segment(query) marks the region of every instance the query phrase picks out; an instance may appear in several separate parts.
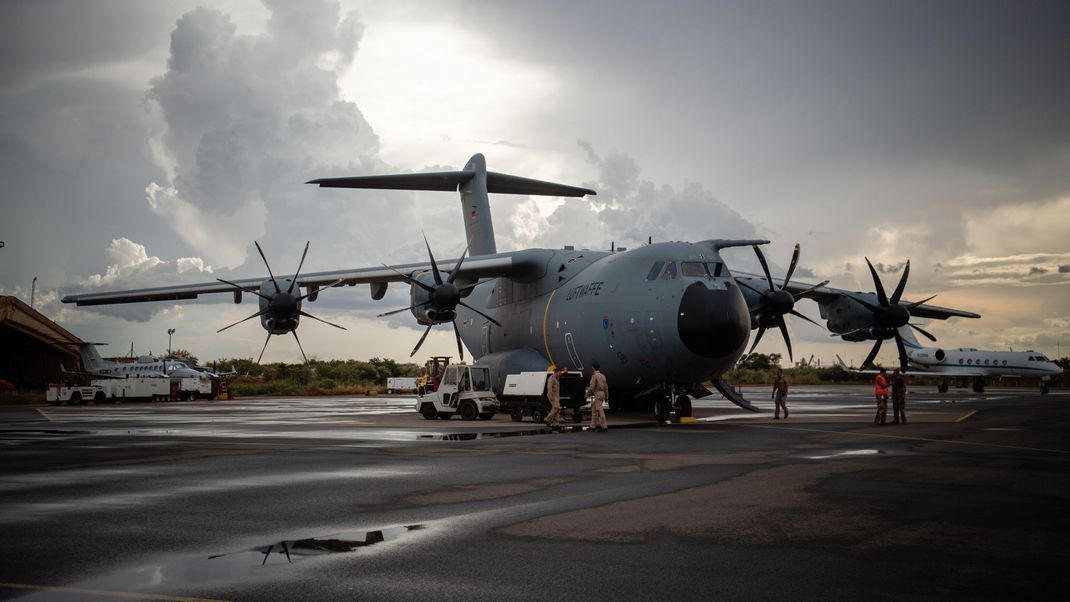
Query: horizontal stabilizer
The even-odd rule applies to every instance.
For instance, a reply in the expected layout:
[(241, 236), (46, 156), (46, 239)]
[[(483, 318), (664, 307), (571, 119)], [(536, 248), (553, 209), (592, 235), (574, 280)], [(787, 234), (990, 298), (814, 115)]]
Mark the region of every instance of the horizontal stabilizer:
[[(324, 178), (312, 180), (306, 183), (329, 188), (350, 188), (455, 191), (476, 174), (472, 171), (453, 171), (389, 175)], [(487, 191), (491, 193), (578, 197), (597, 194), (594, 190), (487, 171)]]

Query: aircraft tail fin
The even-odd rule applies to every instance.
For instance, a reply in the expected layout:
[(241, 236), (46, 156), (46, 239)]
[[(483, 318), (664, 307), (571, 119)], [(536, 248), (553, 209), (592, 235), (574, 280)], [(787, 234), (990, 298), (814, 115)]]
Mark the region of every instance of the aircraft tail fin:
[(596, 194), (594, 190), (487, 171), (485, 159), (481, 153), (472, 156), (461, 171), (348, 177), (315, 179), (306, 183), (332, 188), (353, 188), (456, 191), (460, 193), (467, 239), (470, 241), (469, 251), (471, 256), (488, 255), (497, 253), (489, 204), (488, 193), (579, 197)]
[(909, 326), (905, 325), (898, 328), (898, 332), (903, 341), (904, 345), (907, 349), (920, 349), (922, 347), (917, 340), (912, 330)]
[(104, 360), (95, 347), (95, 343), (79, 343), (78, 347), (82, 362), (82, 368), (84, 372), (93, 373), (99, 371), (104, 367)]

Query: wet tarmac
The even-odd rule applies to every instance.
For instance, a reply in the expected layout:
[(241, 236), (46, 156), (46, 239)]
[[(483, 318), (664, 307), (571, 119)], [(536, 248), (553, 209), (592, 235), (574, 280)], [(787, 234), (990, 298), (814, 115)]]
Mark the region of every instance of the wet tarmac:
[[(0, 408), (0, 525), (8, 545), (0, 549), (0, 599), (54, 600), (535, 599), (678, 599), (1037, 598), (1065, 588), (1070, 524), (1064, 513), (1070, 497), (1070, 396), (1061, 390), (1042, 396), (1030, 390), (913, 391), (907, 405), (908, 425), (875, 426), (868, 387), (794, 387), (787, 421), (743, 411), (722, 400), (696, 400), (694, 424), (654, 424), (646, 414), (609, 413), (610, 433), (593, 433), (570, 423), (562, 434), (500, 414), (492, 421), (426, 421), (414, 412), (411, 398), (295, 398), (67, 407)], [(747, 388), (745, 394), (767, 408), (768, 388)]]

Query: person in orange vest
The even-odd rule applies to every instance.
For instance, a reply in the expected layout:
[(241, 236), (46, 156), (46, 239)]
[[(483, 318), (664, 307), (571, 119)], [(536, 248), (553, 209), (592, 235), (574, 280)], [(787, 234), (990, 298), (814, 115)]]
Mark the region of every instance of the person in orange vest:
[(886, 425), (886, 420), (887, 404), (889, 391), (885, 368), (880, 368), (879, 373), (876, 377), (874, 383), (874, 389), (877, 405), (877, 409), (874, 424)]

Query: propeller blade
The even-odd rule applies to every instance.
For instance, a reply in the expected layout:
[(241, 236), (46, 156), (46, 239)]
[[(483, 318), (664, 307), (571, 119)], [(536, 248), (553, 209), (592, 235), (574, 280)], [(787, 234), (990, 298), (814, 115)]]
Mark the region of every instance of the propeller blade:
[(269, 312), (269, 310), (265, 310), (256, 313), (236, 322), (218, 330), (217, 329), (217, 333), (220, 333), (230, 328), (246, 321), (263, 315)]
[(810, 293), (826, 285), (831, 281), (826, 280), (805, 290), (795, 294), (792, 297), (796, 300), (806, 297)]
[(469, 284), (458, 288), (458, 293), (463, 293), (472, 289), (482, 283), (479, 282), (474, 282), (476, 283)]
[(900, 280), (889, 301), (893, 304), (897, 304), (899, 301), (905, 288), (907, 282), (910, 269), (910, 261), (907, 260)]
[[(335, 287), (345, 281), (345, 277), (341, 279), (337, 280), (331, 284), (321, 288), (317, 292), (321, 292), (326, 289)], [(307, 298), (313, 294), (311, 291), (297, 298), (298, 301), (302, 301)]]
[(463, 347), (458, 327), (455, 319), (452, 323), (457, 343), (460, 360), (463, 362), (464, 358)]
[(258, 357), (257, 364), (259, 365), (262, 359), (264, 353), (272, 335), (272, 334), (273, 333), (269, 332), (266, 340), (261, 352), (260, 356)]
[(301, 310), (297, 313), (300, 315), (332, 326), (344, 330), (348, 330), (344, 327), (319, 318)]
[(825, 328), (821, 324), (811, 319), (807, 316), (793, 309), (788, 312), (792, 315), (803, 319), (821, 328)]
[(447, 282), (452, 283), (455, 281), (459, 273), (461, 267), (470, 247), (470, 238), (465, 248), (453, 269), (448, 277)]
[(778, 325), (782, 334), (786, 346), (789, 354), (789, 361), (793, 363), (793, 355), (791, 343), (790, 339), (783, 316), (779, 316), (777, 320), (778, 320)]
[(863, 299), (854, 296), (848, 295), (850, 299), (871, 310), (872, 311), (877, 311), (879, 306), (874, 305)]
[(936, 296), (935, 294), (921, 301), (912, 303), (907, 306), (908, 311), (911, 311), (917, 307), (921, 305), (926, 303), (931, 300)]
[(937, 340), (935, 336), (920, 327), (913, 324), (909, 324), (907, 325), (916, 330), (925, 336), (931, 341), (936, 342)]
[(770, 293), (775, 289), (768, 265), (763, 253), (758, 245), (752, 245), (767, 279)]
[(761, 291), (750, 285), (740, 280), (735, 281), (737, 284), (746, 288), (760, 295), (765, 295), (765, 292)]
[(881, 347), (882, 343), (882, 339), (877, 339), (873, 347), (861, 366), (861, 369), (865, 369), (868, 365), (869, 366), (878, 353)]
[(766, 327), (760, 327), (757, 335), (756, 336), (751, 348), (748, 352), (748, 355), (753, 352), (759, 342), (766, 331)]
[(297, 270), (294, 275), (287, 293), (292, 293), (297, 281), (309, 248), (310, 241), (306, 241), (306, 245), (300, 261)]
[(414, 356), (416, 352), (417, 352), (424, 342), (427, 336), (431, 330), (433, 325), (428, 325), (424, 333), (421, 337), (419, 341), (410, 354), (410, 357)]
[(306, 368), (309, 363), (307, 356), (304, 351), (300, 341), (296, 334), (296, 330), (291, 331), (295, 339), (302, 354)]
[(459, 301), (458, 304), (474, 312), (483, 317), (494, 324), (500, 327), (501, 325), (498, 321), (493, 318), (474, 308), (467, 304), (462, 301)]
[(257, 290), (243, 287), (233, 282), (228, 281), (217, 277), (217, 281), (227, 284), (234, 287), (238, 290), (246, 292), (251, 293), (270, 302), (271, 298), (262, 294)]
[(272, 272), (269, 264), (263, 251), (258, 242), (254, 240), (254, 243), (262, 258), (268, 271), (277, 293), (282, 292)]
[(890, 304), (881, 281), (875, 269), (868, 259), (868, 256), (865, 260), (868, 266), (872, 276), (876, 290), (877, 295), (881, 306), (886, 306)]
[(377, 317), (383, 317), (387, 316), (392, 315), (406, 311), (411, 311), (414, 309), (427, 305), (431, 303), (431, 300), (426, 302), (399, 309), (387, 312), (377, 315)]
[(437, 285), (443, 284), (443, 282), (436, 263), (425, 234), (424, 235), (425, 244), (427, 248), (434, 278)]
[(782, 288), (786, 288), (796, 268), (800, 253), (800, 246), (797, 242), (794, 247), (793, 255), (786, 275), (784, 281)]
[(895, 338), (898, 351), (900, 363), (900, 367), (902, 371), (906, 371), (908, 363), (908, 360), (903, 341), (901, 336), (896, 331)]
[(430, 293), (434, 291), (433, 287), (413, 278), (410, 276), (386, 264), (381, 264), (386, 268), (391, 270), (403, 277), (406, 282), (417, 286)]

